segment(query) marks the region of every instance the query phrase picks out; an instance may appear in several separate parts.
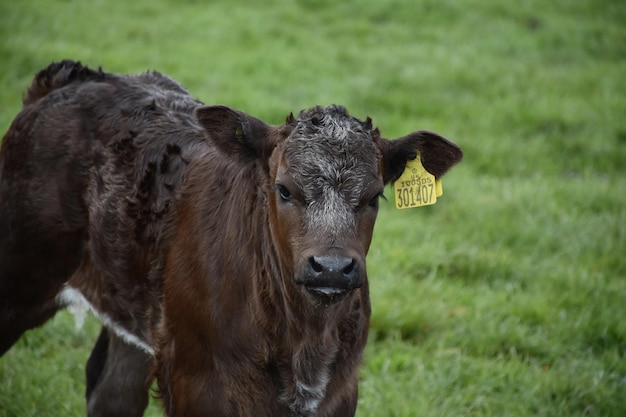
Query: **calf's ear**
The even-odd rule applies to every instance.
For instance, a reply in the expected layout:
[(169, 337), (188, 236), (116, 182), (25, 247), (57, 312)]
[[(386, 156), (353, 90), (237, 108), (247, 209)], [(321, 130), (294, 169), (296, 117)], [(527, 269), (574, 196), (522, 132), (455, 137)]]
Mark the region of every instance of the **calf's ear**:
[(392, 182), (399, 178), (405, 168), (407, 161), (417, 158), (418, 153), (425, 169), (437, 178), (443, 176), (450, 168), (461, 160), (463, 156), (461, 149), (457, 145), (445, 138), (433, 132), (427, 131), (418, 131), (394, 140), (380, 139), (380, 144), (382, 153), (383, 173), (383, 179), (385, 184)]
[(276, 134), (276, 129), (260, 120), (244, 113), (226, 106), (217, 105), (197, 107), (194, 111), (194, 116), (206, 132), (209, 140), (228, 155), (235, 155), (268, 158), (275, 144)]

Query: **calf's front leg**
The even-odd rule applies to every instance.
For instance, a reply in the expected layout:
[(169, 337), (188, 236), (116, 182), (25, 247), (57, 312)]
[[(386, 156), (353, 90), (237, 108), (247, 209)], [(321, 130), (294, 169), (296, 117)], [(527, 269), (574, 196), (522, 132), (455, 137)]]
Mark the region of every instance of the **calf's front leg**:
[(86, 372), (86, 385), (87, 411), (89, 417), (142, 417), (148, 403), (151, 378), (150, 374), (153, 358), (147, 353), (133, 345), (128, 344), (112, 332), (103, 327), (99, 337), (87, 363)]

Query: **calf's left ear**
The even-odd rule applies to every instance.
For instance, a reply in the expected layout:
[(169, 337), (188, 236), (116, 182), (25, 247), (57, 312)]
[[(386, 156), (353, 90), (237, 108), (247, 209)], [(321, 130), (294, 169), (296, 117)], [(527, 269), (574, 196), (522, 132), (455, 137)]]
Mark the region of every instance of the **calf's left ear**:
[(407, 161), (416, 158), (418, 154), (425, 169), (437, 178), (443, 176), (452, 166), (461, 161), (463, 154), (461, 150), (457, 145), (445, 138), (433, 132), (427, 131), (418, 131), (394, 140), (389, 140), (381, 138), (379, 142), (381, 149), (383, 160), (383, 179), (385, 184), (392, 182), (399, 178), (405, 168)]
[(218, 106), (204, 106), (194, 109), (194, 116), (207, 133), (208, 138), (219, 148), (228, 155), (238, 155), (252, 157), (269, 157), (274, 146), (276, 129), (262, 121), (247, 114), (226, 106), (216, 105)]

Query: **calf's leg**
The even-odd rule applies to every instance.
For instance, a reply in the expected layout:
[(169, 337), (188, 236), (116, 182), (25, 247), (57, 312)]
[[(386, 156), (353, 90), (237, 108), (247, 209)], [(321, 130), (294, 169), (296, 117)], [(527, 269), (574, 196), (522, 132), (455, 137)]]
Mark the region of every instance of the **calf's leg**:
[(106, 362), (109, 343), (109, 336), (108, 331), (103, 325), (99, 336), (88, 360), (86, 366), (86, 397), (88, 402), (98, 382), (104, 370)]
[(128, 344), (112, 332), (103, 327), (95, 346), (87, 363), (86, 372), (87, 381), (86, 390), (88, 417), (107, 417), (111, 416), (128, 417), (142, 416), (148, 404), (151, 379), (150, 374), (153, 358), (148, 354), (135, 346)]
[(26, 304), (21, 306), (16, 306), (9, 302), (0, 294), (1, 299), (0, 314), (0, 356), (7, 352), (11, 347), (22, 335), (25, 331), (43, 324), (55, 314), (58, 309), (53, 300), (49, 300), (41, 305), (37, 303)]
[[(65, 199), (65, 194), (40, 178), (34, 180), (14, 166), (20, 162), (8, 164), (0, 151), (0, 355), (7, 351), (26, 330), (42, 325), (55, 314), (59, 307), (55, 298), (70, 277), (82, 262), (84, 245), (86, 240), (86, 217), (79, 202), (74, 198)], [(20, 165), (29, 166), (25, 161)], [(78, 207), (68, 208), (68, 204)]]
[[(9, 224), (8, 216), (1, 206), (4, 202), (0, 200), (0, 355), (4, 354), (20, 337), (25, 331), (43, 324), (59, 310), (56, 298), (64, 283), (79, 264), (81, 257), (81, 239), (68, 236), (51, 235), (39, 236), (32, 234), (21, 224)], [(4, 198), (0, 193), (0, 199)]]

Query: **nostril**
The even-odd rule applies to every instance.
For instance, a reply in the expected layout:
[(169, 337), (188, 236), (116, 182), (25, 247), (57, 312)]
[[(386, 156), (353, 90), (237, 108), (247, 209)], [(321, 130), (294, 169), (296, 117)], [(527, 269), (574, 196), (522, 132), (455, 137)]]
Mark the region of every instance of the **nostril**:
[(350, 263), (342, 270), (344, 271), (342, 271), (345, 276), (350, 276), (355, 273), (358, 268), (357, 269), (357, 265), (355, 259), (351, 259)]
[(324, 269), (322, 265), (315, 260), (315, 257), (310, 257), (309, 260), (309, 264), (314, 272), (319, 274), (319, 273), (323, 272)]

